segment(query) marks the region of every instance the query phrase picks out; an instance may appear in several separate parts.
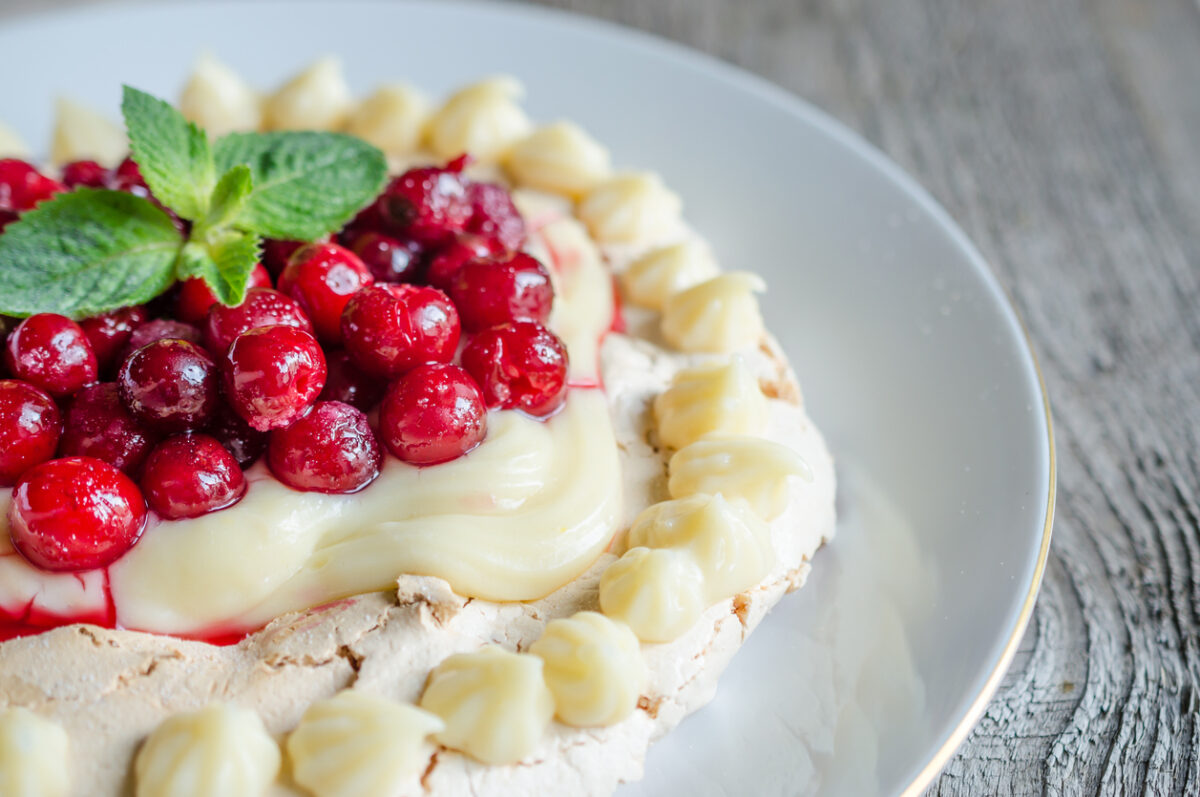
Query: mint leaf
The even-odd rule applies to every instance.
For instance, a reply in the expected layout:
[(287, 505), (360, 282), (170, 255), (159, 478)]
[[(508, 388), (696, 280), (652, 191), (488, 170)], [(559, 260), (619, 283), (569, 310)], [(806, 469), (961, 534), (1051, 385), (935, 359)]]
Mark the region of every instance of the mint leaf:
[(257, 235), (230, 230), (214, 234), (212, 241), (189, 241), (180, 252), (177, 273), (180, 279), (199, 277), (205, 281), (224, 305), (238, 305), (245, 297), (249, 276), (260, 258), (261, 240)]
[(266, 134), (236, 133), (220, 138), (213, 149), (218, 168), (223, 171), (244, 163), (252, 172), (254, 189), (232, 224), (238, 228), (275, 238), (311, 241), (340, 228), (381, 192), (386, 176), (386, 160), (380, 151), (364, 141), (347, 135), (315, 132), (278, 132)]
[(208, 213), (202, 224), (205, 229), (212, 229), (229, 226), (240, 212), (253, 189), (253, 180), (249, 167), (242, 164), (233, 167), (221, 177), (213, 191)]
[(150, 95), (128, 86), (124, 86), (122, 109), (133, 155), (149, 188), (156, 198), (186, 219), (197, 220), (204, 216), (217, 178), (210, 144), (204, 131), (188, 121), (171, 105)]
[(45, 201), (8, 226), (0, 237), (0, 313), (21, 317), (43, 312), (59, 313), (77, 319), (144, 302), (164, 292), (174, 281), (176, 260), (183, 239), (170, 218), (149, 200), (122, 192), (80, 188)]

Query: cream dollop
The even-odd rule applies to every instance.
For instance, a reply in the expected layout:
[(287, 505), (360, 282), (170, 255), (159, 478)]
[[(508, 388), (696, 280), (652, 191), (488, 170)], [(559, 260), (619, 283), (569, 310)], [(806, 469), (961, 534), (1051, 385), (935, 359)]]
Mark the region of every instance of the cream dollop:
[(14, 707), (0, 711), (0, 795), (7, 797), (65, 797), (70, 789), (70, 760), (68, 756), (68, 735), (61, 726), (22, 707)]
[(508, 76), (499, 76), (484, 80), (466, 87), (453, 94), (431, 119), (428, 130), (428, 142), (435, 155), (444, 158), (451, 158), (467, 152), (482, 163), (500, 160), (515, 142), (526, 136), (532, 128), (532, 124), (518, 103), (523, 93), (523, 87), (516, 79)]
[(294, 780), (317, 797), (391, 797), (401, 793), (406, 782), (422, 771), (432, 751), (425, 737), (445, 729), (441, 718), (414, 706), (347, 689), (334, 697), (311, 704), (286, 744)]
[(678, 195), (666, 188), (658, 174), (647, 172), (617, 174), (600, 183), (587, 194), (578, 208), (577, 215), (586, 225), (596, 240), (602, 244), (638, 244), (650, 242), (670, 235), (680, 229), (682, 202)]
[(810, 482), (813, 478), (811, 468), (797, 452), (781, 444), (754, 437), (715, 437), (699, 440), (677, 451), (668, 462), (668, 489), (672, 498), (682, 498), (700, 493), (711, 495), (720, 493), (730, 500), (743, 499), (762, 518), (769, 521), (782, 513), (788, 502), (787, 477), (796, 475)]
[(400, 155), (412, 152), (419, 146), (430, 111), (429, 100), (417, 90), (405, 84), (389, 84), (382, 86), (356, 106), (347, 119), (346, 129), (349, 133), (362, 138), (390, 155)]
[(703, 577), (703, 588), (707, 605), (729, 598), (759, 583), (775, 563), (775, 554), (767, 523), (753, 512), (744, 501), (728, 501), (721, 495), (696, 494), (686, 498), (667, 501), (650, 506), (637, 517), (628, 534), (628, 545), (652, 548), (667, 548), (686, 551), (698, 565)]
[(30, 155), (30, 149), (24, 140), (10, 127), (0, 121), (0, 158), (16, 158), (27, 159)]
[(136, 797), (226, 797), (234, 794), (245, 797), (264, 794), (277, 775), (281, 764), (281, 755), (277, 744), (267, 732), (257, 714), (250, 710), (223, 703), (214, 703), (198, 711), (175, 715), (162, 722), (146, 740), (135, 759)]
[(676, 449), (684, 447), (709, 434), (732, 435), (758, 435), (765, 429), (768, 417), (768, 403), (755, 376), (740, 356), (735, 355), (724, 362), (717, 362), (682, 370), (675, 375), (669, 388), (655, 398), (653, 405), (659, 439), (665, 445)]
[(707, 245), (695, 239), (685, 241), (652, 250), (631, 263), (621, 274), (621, 283), (625, 294), (632, 303), (660, 311), (670, 297), (717, 275), (719, 271), (716, 261)]
[(553, 697), (543, 678), (543, 661), (536, 656), (510, 652), (490, 644), (476, 652), (453, 655), (441, 662), (431, 673), (420, 703), (422, 708), (440, 717), (445, 722), (445, 729), (436, 735), (438, 741), (488, 764), (515, 763), (530, 754), (538, 745), (554, 713)]
[(759, 275), (747, 272), (729, 272), (709, 279), (668, 298), (664, 306), (661, 329), (666, 341), (679, 350), (689, 352), (726, 353), (755, 346), (764, 335), (764, 324), (755, 293), (765, 290), (765, 284)]
[(608, 151), (578, 126), (570, 122), (561, 121), (540, 128), (514, 145), (505, 163), (507, 171), (518, 184), (561, 194), (575, 198), (585, 193), (611, 173), (610, 157)]
[(318, 60), (286, 83), (264, 102), (264, 126), (270, 130), (336, 130), (342, 128), (353, 106), (353, 101), (339, 61), (330, 56)]
[(628, 626), (592, 611), (582, 611), (568, 618), (559, 618), (548, 623), (542, 635), (530, 648), (530, 652), (544, 660), (544, 679), (554, 697), (557, 717), (566, 724), (581, 727), (613, 725), (630, 715), (635, 708), (646, 677), (638, 639)]
[(180, 97), (179, 109), (186, 118), (204, 128), (212, 139), (233, 132), (257, 131), (261, 126), (263, 117), (263, 100), (259, 93), (231, 68), (205, 52), (198, 59)]
[(112, 166), (120, 162), (128, 152), (128, 143), (124, 130), (106, 117), (89, 108), (67, 99), (59, 99), (56, 103), (56, 116), (51, 147), (51, 160), (57, 164), (86, 159), (95, 160), (105, 165)]
[(667, 642), (677, 638), (693, 625), (705, 608), (702, 573), (690, 554), (682, 550), (633, 547), (606, 569), (601, 578), (599, 589), (599, 600), (602, 611), (607, 615), (628, 625), (640, 640), (648, 642)]

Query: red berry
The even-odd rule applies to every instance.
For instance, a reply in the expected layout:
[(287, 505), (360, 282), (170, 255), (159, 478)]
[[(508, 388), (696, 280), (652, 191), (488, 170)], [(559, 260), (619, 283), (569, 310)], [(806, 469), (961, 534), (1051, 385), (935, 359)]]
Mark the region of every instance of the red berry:
[(81, 160), (68, 163), (63, 166), (61, 172), (62, 183), (68, 188), (74, 188), (80, 186), (98, 188), (103, 188), (107, 186), (110, 176), (109, 170), (93, 160)]
[[(193, 277), (182, 282), (176, 295), (175, 308), (175, 316), (181, 321), (191, 324), (200, 324), (206, 319), (209, 309), (220, 302), (207, 283), (202, 278)], [(249, 276), (247, 285), (248, 289), (258, 287), (271, 288), (271, 276), (262, 263), (256, 265)]]
[(546, 416), (557, 410), (564, 403), (568, 363), (567, 351), (561, 340), (538, 322), (519, 321), (488, 329), (474, 336), (462, 353), (462, 365), (481, 387), (487, 406), (521, 410), (533, 416)]
[(253, 429), (239, 415), (226, 405), (223, 404), (216, 417), (207, 429), (207, 433), (223, 445), (243, 469), (250, 467), (265, 451), (267, 443), (267, 433)]
[(498, 240), (474, 235), (461, 235), (453, 241), (438, 249), (436, 253), (430, 260), (425, 277), (427, 283), (443, 291), (448, 291), (457, 272), (467, 261), (501, 254), (506, 251), (504, 247)]
[(15, 211), (3, 209), (0, 209), (0, 232), (3, 232), (7, 226), (19, 218), (19, 214)]
[(325, 384), (327, 369), (322, 349), (313, 336), (307, 332), (289, 326), (277, 325), (253, 329), (239, 336), (230, 347), (222, 365), (226, 396), (232, 409), (254, 429), (261, 431), (288, 426), (302, 416), (317, 399)]
[(211, 357), (197, 345), (178, 339), (163, 339), (142, 347), (125, 360), (118, 373), (118, 382), (122, 400), (135, 418), (163, 434), (202, 429), (214, 416), (220, 400), (216, 365)]
[(190, 343), (199, 344), (201, 337), (200, 329), (192, 325), (170, 319), (156, 319), (135, 327), (130, 336), (118, 359), (121, 363), (134, 352), (143, 347), (159, 340), (172, 339), (182, 340)]
[(379, 475), (382, 462), (382, 451), (364, 413), (350, 405), (339, 402), (318, 402), (309, 413), (288, 428), (278, 429), (271, 433), (267, 455), (268, 464), (273, 474), (283, 483), (298, 490), (332, 493), (352, 493), (363, 489)]
[(0, 440), (4, 441), (0, 449), (0, 486), (10, 487), (29, 469), (52, 458), (58, 445), (62, 426), (59, 411), (54, 401), (48, 394), (31, 384), (15, 380), (0, 380)]
[(486, 435), (486, 409), (480, 389), (465, 370), (453, 365), (436, 363), (418, 366), (401, 377), (389, 389), (381, 408), (380, 419), (380, 432), (389, 450), (400, 459), (413, 464), (426, 465), (444, 462), (457, 458), (477, 446)]
[(494, 259), (476, 259), (463, 264), (453, 279), (448, 292), (458, 309), (464, 330), (474, 332), (511, 321), (526, 320), (537, 321), (544, 324), (548, 321), (554, 296), (554, 291), (549, 272), (538, 260), (523, 252), (517, 252)]
[(127, 156), (113, 171), (109, 183), (111, 189), (134, 193), (140, 196), (148, 197), (150, 193), (139, 166), (131, 156)]
[(417, 281), (421, 268), (421, 256), (424, 250), (422, 245), (412, 239), (401, 239), (378, 232), (368, 231), (354, 236), (352, 248), (366, 266), (375, 280), (396, 283)]
[(0, 210), (20, 212), (31, 209), (40, 202), (66, 189), (61, 183), (43, 175), (32, 165), (21, 159), (0, 159)]
[(57, 398), (66, 396), (95, 381), (98, 376), (98, 363), (90, 342), (80, 326), (66, 317), (55, 314), (44, 313), (31, 316), (20, 323), (6, 340), (5, 361), (11, 375), (36, 385)]
[(105, 372), (118, 363), (118, 358), (129, 343), (135, 330), (147, 323), (148, 315), (144, 307), (135, 306), (123, 308), (82, 320), (80, 325), (91, 344), (101, 372)]
[(363, 371), (353, 363), (347, 352), (342, 350), (326, 354), (327, 366), (327, 380), (319, 400), (326, 401), (337, 401), (349, 404), (365, 412), (374, 407), (383, 397), (387, 386), (384, 381)]
[(277, 278), (286, 267), (291, 255), (298, 249), (305, 245), (306, 242), (276, 239), (264, 239), (262, 246), (262, 262), (272, 277)]
[(353, 252), (337, 244), (327, 243), (309, 245), (295, 251), (279, 280), (279, 290), (296, 300), (312, 322), (318, 339), (335, 345), (341, 341), (341, 314), (350, 297), (362, 288), (372, 284), (375, 280), (360, 258)]
[(248, 291), (245, 299), (241, 304), (231, 307), (218, 304), (211, 307), (203, 329), (204, 346), (216, 357), (223, 357), (235, 339), (244, 332), (261, 327), (279, 325), (286, 325), (312, 333), (313, 327), (307, 315), (295, 300), (278, 291), (267, 288), (253, 288)]
[(147, 504), (160, 516), (168, 520), (195, 517), (226, 508), (238, 502), (246, 492), (246, 481), (237, 461), (215, 438), (203, 434), (187, 434), (169, 438), (155, 447), (146, 462), (140, 482)]
[(435, 288), (379, 283), (358, 292), (347, 305), (342, 320), (345, 348), (356, 365), (369, 373), (392, 379), (423, 362), (447, 362), (454, 357), (461, 331), (458, 316), (454, 306), (442, 292)]
[(466, 231), (499, 240), (505, 248), (516, 251), (524, 244), (527, 235), (525, 222), (514, 204), (510, 193), (505, 187), (492, 183), (473, 183), (468, 186), (467, 197), (472, 209), (472, 215), (466, 226)]
[(117, 383), (100, 383), (83, 388), (72, 399), (65, 413), (62, 438), (59, 451), (62, 456), (85, 456), (103, 461), (128, 474), (136, 474), (152, 447), (157, 436), (129, 413), (122, 401)]
[(412, 169), (393, 179), (378, 202), (380, 216), (390, 229), (427, 244), (435, 244), (447, 241), (464, 230), (473, 213), (467, 194), (466, 180), (456, 171), (449, 168), (424, 167)]
[(119, 558), (134, 545), (143, 531), (146, 515), (145, 501), (136, 484), (112, 465), (87, 457), (69, 457), (45, 462), (27, 471), (15, 487), (8, 515), (9, 527), (14, 547), (34, 566), (51, 571), (82, 571), (106, 566)]

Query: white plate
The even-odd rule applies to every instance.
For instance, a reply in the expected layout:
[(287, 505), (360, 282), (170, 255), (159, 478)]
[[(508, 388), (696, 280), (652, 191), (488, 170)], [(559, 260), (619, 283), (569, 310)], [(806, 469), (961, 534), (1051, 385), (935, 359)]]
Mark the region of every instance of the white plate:
[(645, 780), (626, 794), (915, 793), (933, 777), (978, 717), (1012, 655), (1031, 608), (1048, 544), (1053, 498), (1053, 453), (1046, 406), (1029, 346), (1008, 302), (976, 250), (923, 190), (857, 136), (790, 95), (733, 68), (657, 39), (575, 16), (524, 7), (449, 3), (392, 5), (324, 2), (103, 7), (6, 23), (0, 44), (8, 62), (38, 65), (0, 86), (0, 115), (34, 142), (48, 141), (54, 96), (66, 94), (115, 114), (121, 81), (174, 98), (194, 56), (207, 47), (261, 85), (269, 86), (324, 52), (341, 55), (357, 91), (398, 76), (437, 93), (487, 74), (509, 72), (524, 81), (533, 117), (576, 119), (610, 147), (618, 165), (653, 167), (684, 197), (687, 217), (712, 240), (725, 266), (762, 272), (772, 288), (764, 300), (768, 322), (794, 360), (812, 413), (829, 437), (842, 477), (840, 537), (817, 557), (810, 586), (784, 601), (733, 662), (714, 702), (651, 751)]

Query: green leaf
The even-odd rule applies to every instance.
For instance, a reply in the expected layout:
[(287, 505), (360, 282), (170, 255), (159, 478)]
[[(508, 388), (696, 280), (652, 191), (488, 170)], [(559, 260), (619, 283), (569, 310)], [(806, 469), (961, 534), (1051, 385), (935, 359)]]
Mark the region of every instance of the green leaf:
[(227, 305), (238, 305), (245, 297), (249, 276), (259, 260), (261, 252), (261, 240), (258, 235), (229, 230), (214, 235), (212, 241), (189, 241), (180, 252), (177, 272), (180, 279), (200, 277), (208, 284), (220, 302)]
[(213, 191), (208, 213), (203, 223), (204, 229), (214, 229), (230, 225), (242, 209), (253, 188), (253, 180), (250, 168), (242, 163), (231, 168), (221, 177)]
[(216, 178), (213, 155), (207, 136), (203, 130), (188, 121), (170, 104), (138, 90), (125, 85), (122, 106), (132, 153), (149, 188), (156, 198), (186, 219), (199, 220), (205, 215)]
[(170, 218), (149, 200), (122, 192), (80, 188), (43, 202), (6, 228), (0, 239), (0, 313), (21, 317), (43, 312), (59, 313), (77, 319), (148, 301), (166, 290), (174, 280), (176, 259), (183, 239)]
[(364, 141), (347, 135), (315, 132), (278, 132), (266, 134), (235, 133), (218, 140), (214, 148), (218, 169), (227, 170), (238, 164), (247, 164), (252, 172), (254, 189), (232, 224), (238, 228), (275, 238), (311, 241), (340, 228), (381, 192), (386, 176), (386, 160), (380, 151)]

